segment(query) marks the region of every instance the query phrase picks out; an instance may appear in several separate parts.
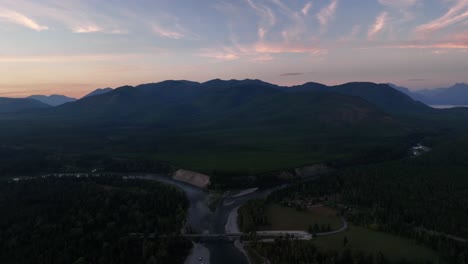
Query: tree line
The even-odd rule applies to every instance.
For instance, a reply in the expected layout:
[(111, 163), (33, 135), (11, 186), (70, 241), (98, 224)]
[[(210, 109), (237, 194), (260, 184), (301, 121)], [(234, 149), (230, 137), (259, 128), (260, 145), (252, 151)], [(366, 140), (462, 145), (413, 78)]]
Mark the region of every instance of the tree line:
[[(25, 180), (0, 182), (0, 246), (0, 263), (7, 263), (139, 263), (182, 263), (192, 245), (189, 241), (173, 238), (158, 238), (158, 235), (179, 234), (185, 220), (188, 203), (183, 193), (173, 187), (150, 181), (105, 176), (80, 178), (72, 177), (58, 177), (36, 178)], [(156, 234), (156, 239), (148, 239), (150, 234)], [(142, 236), (132, 236), (132, 234), (142, 234)]]

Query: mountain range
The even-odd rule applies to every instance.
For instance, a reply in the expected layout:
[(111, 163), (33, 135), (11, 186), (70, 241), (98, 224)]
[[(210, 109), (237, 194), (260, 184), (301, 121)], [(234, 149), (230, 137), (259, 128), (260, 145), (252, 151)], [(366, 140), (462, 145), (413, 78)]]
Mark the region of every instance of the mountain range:
[(400, 87), (389, 83), (389, 85), (398, 90), (406, 94), (414, 99), (422, 102), (428, 105), (468, 105), (468, 84), (462, 83), (458, 83), (454, 85), (446, 88), (428, 89), (413, 91), (409, 89), (404, 87)]
[(54, 95), (56, 94), (48, 96), (44, 95), (32, 95), (26, 98), (28, 98), (33, 99), (41, 102), (51, 106), (56, 106), (64, 104), (69, 102), (73, 102), (77, 100), (76, 98), (69, 97), (62, 95)]
[(50, 107), (49, 105), (34, 99), (28, 98), (0, 98), (0, 113), (12, 113), (26, 111), (30, 111), (34, 110), (43, 109)]
[[(66, 96), (62, 95), (55, 94), (51, 95), (31, 95), (24, 99), (33, 99), (40, 102), (53, 107), (72, 102), (77, 101), (78, 99), (71, 97)], [(99, 88), (89, 93), (82, 97), (83, 98), (89, 97), (102, 94), (109, 92), (113, 90), (112, 88)], [(21, 107), (16, 108), (12, 106), (12, 108), (7, 110), (7, 105), (4, 105), (4, 111), (11, 112), (20, 111), (24, 109)], [(25, 108), (30, 110), (35, 109), (44, 108), (43, 105), (36, 104), (32, 104)], [(17, 101), (18, 103), (21, 101)]]
[(31, 170), (48, 168), (52, 171), (57, 165), (69, 168), (115, 167), (115, 162), (133, 162), (136, 157), (140, 160), (156, 160), (173, 165), (208, 173), (224, 171), (243, 175), (322, 162), (332, 162), (336, 163), (377, 160), (403, 155), (411, 144), (421, 139), (424, 134), (433, 134), (445, 127), (447, 122), (458, 128), (468, 114), (461, 109), (447, 110), (434, 109), (387, 85), (364, 82), (356, 82), (333, 86), (311, 83), (290, 87), (280, 86), (257, 80), (222, 80), (217, 79), (202, 83), (180, 80), (174, 80), (131, 86), (124, 86), (102, 93), (53, 107), (31, 99), (18, 99), (18, 105), (24, 100), (34, 105), (19, 107), (0, 114), (0, 126), (10, 127), (0, 131), (0, 142), (6, 142), (4, 153), (20, 152), (12, 162), (5, 162), (4, 172), (23, 168), (12, 164), (29, 162)]

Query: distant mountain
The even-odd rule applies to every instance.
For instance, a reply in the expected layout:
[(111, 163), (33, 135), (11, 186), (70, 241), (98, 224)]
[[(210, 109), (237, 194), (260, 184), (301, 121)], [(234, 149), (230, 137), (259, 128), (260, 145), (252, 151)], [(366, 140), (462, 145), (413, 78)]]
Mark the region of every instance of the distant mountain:
[(81, 98), (83, 98), (99, 95), (107, 93), (113, 91), (113, 89), (111, 88), (101, 88), (97, 89), (86, 95)]
[(0, 98), (0, 113), (11, 113), (24, 111), (28, 110), (32, 110), (49, 108), (50, 106), (46, 104), (36, 100), (29, 98)]
[(412, 92), (408, 88), (402, 87), (397, 86), (393, 84), (388, 84), (395, 89), (400, 91), (408, 95), (414, 99), (422, 102), (428, 105), (468, 105), (468, 84), (462, 83), (458, 83), (450, 87), (445, 88), (429, 89), (421, 90)]
[(32, 95), (26, 98), (29, 98), (37, 100), (43, 103), (47, 104), (51, 106), (56, 106), (64, 104), (64, 103), (73, 102), (77, 100), (76, 98), (69, 97), (61, 95), (54, 95), (56, 94), (48, 96), (42, 95)]
[(307, 83), (303, 85), (286, 88), (283, 89), (290, 92), (295, 91), (314, 91), (338, 93), (346, 95), (359, 97), (375, 105), (385, 112), (392, 113), (402, 113), (427, 111), (431, 109), (423, 104), (413, 99), (405, 93), (404, 89), (393, 87), (387, 84), (378, 84), (367, 82), (352, 82), (344, 84), (330, 87), (317, 83)]
[(389, 86), (407, 95), (412, 96), (412, 93), (408, 88), (399, 86), (396, 85), (391, 83), (387, 83)]
[(436, 105), (468, 105), (468, 85), (464, 83), (459, 83), (447, 88), (429, 89), (418, 91), (414, 93), (415, 98), (419, 99), (427, 104)]

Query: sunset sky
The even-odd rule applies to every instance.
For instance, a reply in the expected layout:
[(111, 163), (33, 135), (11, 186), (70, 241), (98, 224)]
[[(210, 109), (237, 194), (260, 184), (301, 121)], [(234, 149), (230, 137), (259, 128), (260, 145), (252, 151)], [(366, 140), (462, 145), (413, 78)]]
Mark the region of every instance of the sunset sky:
[(0, 0), (0, 97), (18, 97), (34, 94), (63, 94), (78, 97), (96, 88), (130, 85), (173, 79), (204, 81), (215, 78), (236, 79), (254, 78), (282, 85), (298, 84), (310, 81), (332, 84), (356, 81), (391, 82), (414, 89), (444, 87), (459, 82), (468, 82), (468, 0), (214, 0), (45, 0), (37, 1), (15, 0)]

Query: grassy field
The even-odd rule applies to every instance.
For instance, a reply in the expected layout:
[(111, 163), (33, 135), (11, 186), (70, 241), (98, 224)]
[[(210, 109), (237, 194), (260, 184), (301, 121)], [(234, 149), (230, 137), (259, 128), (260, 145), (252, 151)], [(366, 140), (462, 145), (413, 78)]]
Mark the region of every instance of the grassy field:
[(413, 261), (431, 261), (434, 263), (445, 263), (440, 260), (436, 252), (423, 246), (418, 244), (412, 240), (381, 232), (371, 230), (366, 228), (350, 225), (348, 230), (338, 234), (316, 238), (312, 241), (320, 248), (328, 250), (341, 250), (345, 249), (343, 241), (345, 237), (349, 240), (347, 247), (348, 247), (354, 250), (358, 250), (366, 252), (371, 252), (376, 253), (381, 252), (391, 261), (398, 261), (402, 259)]
[[(435, 262), (439, 258), (437, 253), (411, 240), (386, 233), (375, 231), (362, 227), (356, 226), (351, 224), (347, 231), (334, 235), (318, 237), (311, 241), (320, 248), (327, 250), (341, 250), (345, 249), (343, 242), (345, 237), (349, 240), (347, 247), (352, 249), (375, 254), (381, 252), (391, 261), (397, 261), (404, 259), (415, 261), (431, 261)], [(276, 204), (269, 204), (266, 209), (266, 212), (270, 226), (263, 228), (266, 230), (307, 230), (308, 226), (316, 223), (320, 226), (330, 224), (331, 229), (335, 230), (340, 228), (342, 224), (340, 218), (336, 215), (336, 211), (328, 207), (319, 207), (308, 210), (302, 211)]]
[(330, 225), (331, 230), (335, 230), (340, 228), (342, 223), (339, 217), (338, 217), (333, 209), (326, 207), (320, 207), (302, 211), (276, 204), (271, 204), (267, 206), (266, 212), (270, 225), (264, 229), (273, 230), (307, 230), (309, 226), (316, 224), (320, 226), (323, 225), (325, 226)]

